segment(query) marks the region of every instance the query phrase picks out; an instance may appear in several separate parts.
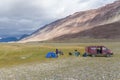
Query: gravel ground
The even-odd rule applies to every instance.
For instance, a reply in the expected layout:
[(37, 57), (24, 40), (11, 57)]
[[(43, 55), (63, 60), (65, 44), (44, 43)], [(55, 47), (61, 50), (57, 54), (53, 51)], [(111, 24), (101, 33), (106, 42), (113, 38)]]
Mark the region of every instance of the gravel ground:
[(53, 61), (42, 63), (34, 63), (21, 65), (8, 68), (1, 68), (0, 71), (0, 80), (120, 80), (120, 58), (118, 57), (104, 58), (106, 57), (95, 57), (93, 58), (89, 57), (83, 58), (85, 57), (68, 57), (70, 58), (63, 59), (59, 59), (59, 58)]

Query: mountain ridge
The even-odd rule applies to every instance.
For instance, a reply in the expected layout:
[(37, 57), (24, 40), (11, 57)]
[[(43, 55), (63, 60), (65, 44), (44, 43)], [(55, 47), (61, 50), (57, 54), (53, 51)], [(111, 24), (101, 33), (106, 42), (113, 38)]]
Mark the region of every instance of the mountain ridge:
[(87, 30), (91, 29), (95, 27), (99, 27), (100, 25), (104, 25), (112, 23), (119, 21), (120, 21), (120, 0), (115, 1), (114, 3), (108, 4), (107, 5), (97, 9), (88, 10), (88, 11), (77, 12), (64, 18), (57, 20), (56, 21), (49, 24), (41, 28), (36, 31), (31, 35), (21, 40), (20, 42), (24, 42), (37, 41), (42, 41), (54, 39), (54, 38), (63, 36), (69, 34), (76, 34), (81, 32)]

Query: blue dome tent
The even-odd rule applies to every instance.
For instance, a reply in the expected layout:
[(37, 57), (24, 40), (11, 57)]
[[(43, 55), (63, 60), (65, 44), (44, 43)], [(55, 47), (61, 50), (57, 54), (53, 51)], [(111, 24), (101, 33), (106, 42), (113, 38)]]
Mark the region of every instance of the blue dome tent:
[(57, 58), (57, 55), (53, 52), (49, 52), (46, 54), (46, 58)]

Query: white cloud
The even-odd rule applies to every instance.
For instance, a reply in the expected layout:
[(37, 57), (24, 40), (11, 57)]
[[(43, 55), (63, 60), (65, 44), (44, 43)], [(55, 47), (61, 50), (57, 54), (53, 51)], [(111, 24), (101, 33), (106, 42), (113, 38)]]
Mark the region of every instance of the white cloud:
[[(17, 34), (22, 33), (19, 31), (27, 31), (24, 33), (30, 32), (36, 29), (57, 19), (67, 16), (76, 12), (90, 9), (97, 8), (111, 2), (116, 1), (114, 0), (0, 0), (0, 30), (2, 27), (2, 30), (7, 29), (9, 30), (6, 30), (10, 33), (12, 33), (12, 30), (15, 30)], [(1, 36), (2, 34), (3, 33), (0, 33)], [(0, 31), (1, 32), (1, 29)]]

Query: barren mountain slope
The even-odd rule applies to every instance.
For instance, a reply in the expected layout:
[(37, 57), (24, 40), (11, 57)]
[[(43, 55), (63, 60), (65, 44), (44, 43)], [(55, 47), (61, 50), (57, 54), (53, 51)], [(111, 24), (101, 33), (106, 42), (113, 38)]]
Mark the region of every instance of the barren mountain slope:
[(43, 27), (38, 30), (31, 35), (21, 40), (20, 42), (25, 42), (36, 41), (40, 41), (49, 40), (57, 37), (66, 35), (67, 34), (72, 34), (79, 33), (83, 31), (88, 30), (95, 27), (100, 27), (100, 25), (103, 25), (116, 22), (120, 20), (120, 0), (118, 0), (111, 4), (109, 4), (103, 7), (96, 9), (85, 11), (75, 13), (72, 15), (66, 17), (62, 19), (58, 20)]
[(120, 21), (118, 22), (112, 23), (104, 25), (101, 25), (88, 30), (83, 31), (78, 33), (72, 34), (63, 35), (55, 38), (52, 40), (63, 40), (76, 38), (80, 39), (78, 38), (92, 38), (103, 39), (107, 38), (108, 39), (114, 39), (119, 38), (120, 40)]

